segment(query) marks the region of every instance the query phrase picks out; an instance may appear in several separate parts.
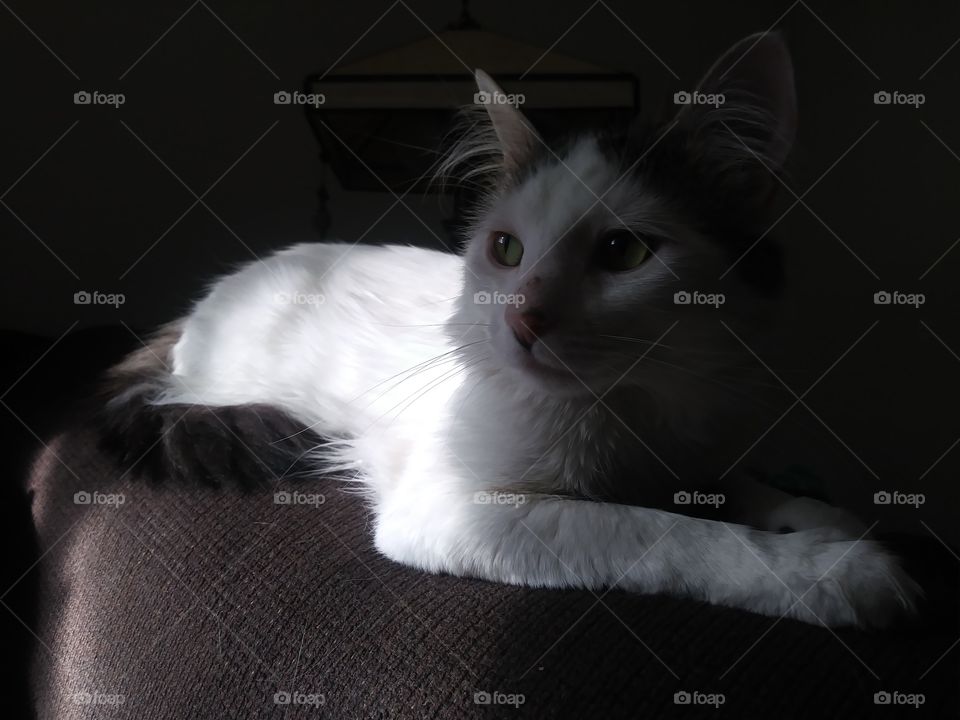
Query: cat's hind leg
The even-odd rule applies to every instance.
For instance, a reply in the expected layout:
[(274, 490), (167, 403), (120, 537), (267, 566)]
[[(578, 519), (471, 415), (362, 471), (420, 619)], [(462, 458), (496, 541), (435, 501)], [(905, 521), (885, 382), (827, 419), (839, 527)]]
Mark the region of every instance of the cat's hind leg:
[(791, 532), (824, 528), (835, 530), (840, 538), (857, 539), (867, 536), (868, 526), (847, 510), (810, 497), (795, 496), (747, 477), (740, 476), (725, 481), (723, 487), (726, 499), (724, 516), (731, 521), (771, 532)]

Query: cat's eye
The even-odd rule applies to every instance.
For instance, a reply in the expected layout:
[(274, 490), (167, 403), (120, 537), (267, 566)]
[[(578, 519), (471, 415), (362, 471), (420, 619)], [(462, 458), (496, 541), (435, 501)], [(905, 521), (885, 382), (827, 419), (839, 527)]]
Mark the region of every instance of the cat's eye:
[(630, 232), (623, 230), (610, 233), (602, 237), (598, 245), (596, 256), (596, 263), (605, 270), (615, 272), (626, 271), (637, 267), (649, 258), (652, 253), (647, 242), (647, 245)]
[(514, 267), (520, 264), (523, 254), (523, 246), (519, 239), (507, 233), (501, 232), (493, 232), (490, 237), (490, 252), (493, 259), (499, 264), (508, 267)]

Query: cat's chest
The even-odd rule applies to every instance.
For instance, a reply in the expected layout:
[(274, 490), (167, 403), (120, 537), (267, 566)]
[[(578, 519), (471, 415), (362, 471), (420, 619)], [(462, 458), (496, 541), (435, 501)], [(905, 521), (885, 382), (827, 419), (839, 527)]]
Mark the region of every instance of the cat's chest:
[(537, 491), (596, 495), (601, 489), (626, 476), (637, 464), (639, 445), (632, 436), (636, 432), (630, 427), (638, 421), (627, 412), (615, 413), (602, 403), (554, 402), (502, 397), (495, 404), (489, 395), (487, 401), (474, 407), (468, 422), (462, 425), (458, 454), (461, 459), (470, 458), (469, 465), (484, 468), (495, 483)]
[(530, 474), (535, 482), (556, 485), (565, 490), (579, 494), (590, 495), (608, 477), (620, 476), (627, 459), (622, 450), (623, 444), (622, 429), (610, 415), (595, 407), (581, 412), (567, 412), (554, 428), (544, 428), (533, 445), (534, 452), (523, 459), (530, 462)]
[(675, 490), (677, 476), (683, 474), (678, 456), (691, 454), (676, 445), (676, 435), (656, 419), (642, 397), (607, 397), (601, 402), (595, 396), (577, 401), (527, 396), (510, 392), (509, 388), (492, 382), (476, 386), (465, 398), (454, 398), (457, 411), (451, 427), (443, 433), (456, 470), (463, 470), (481, 489), (504, 487), (523, 492), (558, 493), (628, 502), (649, 503)]

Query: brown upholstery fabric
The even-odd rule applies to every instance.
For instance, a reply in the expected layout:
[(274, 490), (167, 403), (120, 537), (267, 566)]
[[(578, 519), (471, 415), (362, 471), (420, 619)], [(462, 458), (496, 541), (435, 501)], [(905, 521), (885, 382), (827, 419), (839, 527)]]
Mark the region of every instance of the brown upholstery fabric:
[[(958, 717), (958, 648), (937, 661), (957, 637), (956, 594), (959, 563), (934, 542), (919, 549), (925, 562), (914, 571), (933, 596), (921, 622), (882, 633), (828, 630), (665, 597), (526, 589), (418, 572), (382, 559), (371, 546), (370, 516), (359, 497), (344, 492), (333, 478), (304, 481), (258, 491), (147, 482), (98, 452), (95, 432), (82, 428), (54, 437), (34, 462), (29, 481), (40, 550), (36, 632), (40, 639), (32, 666), (32, 688), (37, 718), (223, 718), (712, 717)], [(874, 693), (883, 690), (926, 694), (921, 710), (875, 706)], [(721, 708), (674, 704), (675, 692), (724, 693)], [(323, 504), (276, 504), (273, 493), (279, 489), (324, 495)], [(75, 504), (77, 492), (123, 494), (123, 505)], [(523, 705), (475, 704), (478, 692), (524, 695)], [(275, 703), (277, 692), (301, 693), (292, 704)]]

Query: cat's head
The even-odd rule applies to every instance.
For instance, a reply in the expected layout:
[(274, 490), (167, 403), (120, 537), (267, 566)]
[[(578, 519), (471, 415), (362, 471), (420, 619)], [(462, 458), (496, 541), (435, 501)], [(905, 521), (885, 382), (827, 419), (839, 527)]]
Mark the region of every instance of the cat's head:
[[(460, 180), (486, 187), (484, 198), (471, 218), (465, 253), (465, 288), (450, 328), (456, 341), (484, 338), (469, 351), (478, 362), (516, 378), (526, 388), (556, 393), (600, 392), (613, 383), (658, 387), (684, 370), (704, 376), (722, 365), (742, 334), (759, 321), (782, 276), (778, 253), (767, 231), (775, 220), (770, 205), (795, 134), (796, 108), (792, 64), (784, 43), (775, 33), (747, 37), (723, 55), (692, 92), (677, 94), (678, 113), (662, 123), (638, 121), (620, 133), (609, 129), (576, 137), (559, 146), (548, 146), (516, 106), (494, 101), (483, 106), (484, 115), (458, 146), (447, 165), (461, 168)], [(480, 70), (476, 82), (487, 97), (504, 98), (500, 88)]]

